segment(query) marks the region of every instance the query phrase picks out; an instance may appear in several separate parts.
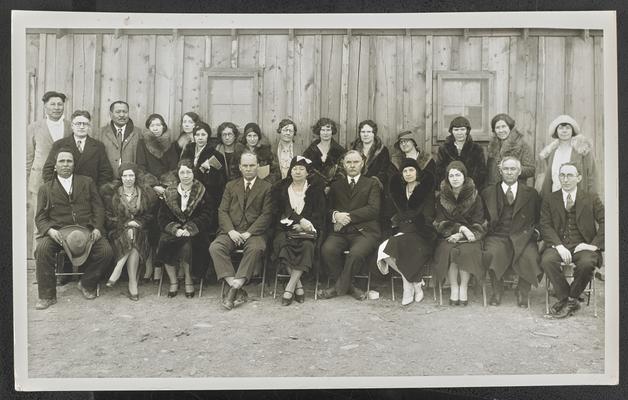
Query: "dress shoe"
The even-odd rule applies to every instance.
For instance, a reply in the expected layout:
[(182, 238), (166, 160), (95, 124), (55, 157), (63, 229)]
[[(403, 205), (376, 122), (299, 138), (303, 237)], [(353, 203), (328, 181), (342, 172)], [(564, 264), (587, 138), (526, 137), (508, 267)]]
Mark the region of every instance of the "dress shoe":
[[(195, 294), (194, 285), (192, 284), (185, 284), (185, 297), (188, 298), (193, 298)], [(191, 288), (191, 291), (187, 290)]]
[(402, 280), (403, 284), (403, 288), (402, 303), (401, 301), (402, 306), (405, 306), (413, 302), (415, 293), (414, 285), (410, 282), (403, 278)]
[(560, 300), (552, 305), (550, 309), (550, 314), (552, 315), (556, 315), (560, 314), (567, 304), (568, 299), (562, 299), (564, 300)]
[(426, 283), (422, 280), (418, 282), (413, 283), (414, 289), (414, 301), (418, 303), (422, 301), (424, 297), (424, 293), (422, 288), (425, 284)]
[(529, 293), (528, 292), (524, 292), (517, 290), (516, 294), (517, 302), (517, 303), (520, 308), (527, 308), (528, 306)]
[(170, 284), (170, 285), (168, 293), (168, 298), (173, 298), (177, 296), (178, 292), (178, 283), (174, 283), (176, 284)]
[(248, 293), (242, 288), (238, 289), (237, 290), (236, 297), (234, 301), (234, 307), (240, 306), (246, 302), (247, 302), (248, 298)]
[(452, 306), (456, 306), (460, 304), (460, 301), (458, 300), (449, 299), (449, 305)]
[(77, 287), (82, 293), (84, 298), (90, 300), (94, 299), (97, 297), (95, 291), (91, 291), (83, 287), (82, 283), (80, 280), (77, 285)]
[(229, 310), (233, 309), (234, 305), (234, 301), (236, 297), (237, 291), (239, 290), (232, 287), (230, 287), (228, 292), (222, 302), (222, 306), (226, 309)]
[(62, 286), (70, 282), (71, 281), (71, 277), (69, 276), (58, 276), (56, 280), (56, 286)]
[(35, 308), (38, 310), (43, 310), (57, 303), (56, 297), (51, 299), (38, 299), (37, 304), (36, 302)]
[[(295, 296), (293, 292), (288, 291), (284, 291), (284, 293), (282, 297), (282, 302), (281, 302), (283, 306), (288, 306), (292, 303)], [(286, 297), (286, 293), (290, 295), (290, 297)]]
[(489, 302), (490, 305), (495, 306), (499, 306), (501, 303), (503, 292), (504, 291), (494, 291)]
[(127, 291), (126, 295), (130, 300), (134, 301), (138, 301), (139, 299), (139, 293), (135, 294), (130, 293), (130, 291)]
[(580, 309), (580, 306), (577, 299), (570, 299), (566, 302), (566, 306), (558, 313), (553, 315), (553, 318), (557, 319), (561, 319), (569, 317), (575, 314), (576, 311)]
[(110, 280), (109, 279), (106, 283), (106, 286), (110, 288), (114, 287), (116, 283), (116, 281)]
[[(300, 288), (296, 288), (294, 294), (294, 300), (298, 302), (299, 303), (304, 303), (305, 299), (305, 293), (303, 287), (298, 287)], [(300, 291), (303, 293), (298, 293), (296, 292)]]
[(365, 292), (358, 288), (354, 286), (353, 285), (350, 289), (350, 293), (353, 298), (359, 301), (362, 301), (366, 299), (367, 298), (367, 294)]
[(319, 290), (318, 295), (317, 293), (317, 298), (324, 299), (330, 299), (338, 296), (338, 294), (334, 287), (329, 289), (325, 289)]

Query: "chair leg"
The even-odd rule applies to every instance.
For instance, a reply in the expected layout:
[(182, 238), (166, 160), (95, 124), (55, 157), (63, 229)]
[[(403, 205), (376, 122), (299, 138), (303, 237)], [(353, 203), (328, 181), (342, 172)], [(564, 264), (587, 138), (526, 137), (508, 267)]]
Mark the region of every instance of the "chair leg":
[(483, 305), (486, 309), (487, 305), (487, 296), (486, 283), (486, 279), (482, 279), (482, 289), (483, 301)]
[(314, 300), (317, 300), (317, 296), (319, 284), (320, 272), (320, 265), (319, 265), (316, 271), (316, 278), (314, 296)]
[(392, 300), (394, 303), (395, 299), (395, 294), (394, 281), (394, 277), (391, 271), (391, 276), (390, 280), (391, 284), (391, 294)]
[(203, 288), (204, 278), (202, 278), (200, 279), (199, 288), (199, 301), (202, 296), (202, 294)]
[(278, 279), (279, 271), (276, 267), (274, 283), (273, 294), (273, 299), (277, 298), (276, 297), (276, 293), (277, 291)]
[[(592, 289), (591, 287), (591, 289), (593, 297), (594, 317), (598, 318), (597, 309), (597, 301), (595, 275), (594, 276), (591, 282)], [(590, 297), (589, 295), (589, 299), (590, 301)]]
[(162, 296), (161, 295), (162, 286), (163, 280), (163, 275), (165, 271), (163, 271), (161, 275), (159, 280), (158, 291), (158, 297)]
[(546, 310), (546, 314), (549, 314), (549, 279), (546, 274), (545, 279), (545, 300)]
[(263, 299), (264, 297), (265, 278), (266, 274), (266, 269), (268, 262), (268, 258), (265, 254), (263, 264), (261, 285), (260, 294), (260, 299)]
[(368, 272), (367, 277), (367, 283), (366, 294), (367, 292), (367, 295), (370, 290), (371, 274), (372, 273)]
[(443, 295), (442, 291), (443, 287), (442, 288), (442, 283), (439, 279), (438, 283), (439, 297), (439, 305), (442, 306), (443, 304)]

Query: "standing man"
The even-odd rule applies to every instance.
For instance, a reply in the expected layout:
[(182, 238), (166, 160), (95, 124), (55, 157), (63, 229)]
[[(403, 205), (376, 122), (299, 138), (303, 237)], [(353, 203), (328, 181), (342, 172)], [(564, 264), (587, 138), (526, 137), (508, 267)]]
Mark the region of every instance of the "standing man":
[(104, 207), (95, 185), (91, 178), (74, 174), (74, 158), (72, 149), (61, 148), (53, 156), (56, 161), (54, 178), (41, 186), (38, 193), (38, 207), (36, 215), (36, 223), (39, 234), (36, 252), (36, 271), (39, 298), (35, 309), (43, 310), (56, 303), (55, 261), (56, 255), (62, 248), (67, 238), (59, 231), (66, 226), (78, 225), (90, 231), (87, 241), (92, 242), (90, 254), (82, 264), (84, 274), (78, 284), (78, 288), (86, 299), (94, 299), (98, 281), (104, 277), (113, 260), (113, 252), (108, 242), (104, 237)]
[(76, 110), (71, 117), (72, 135), (54, 143), (43, 169), (43, 180), (47, 182), (53, 179), (56, 166), (56, 155), (60, 148), (67, 148), (73, 153), (73, 169), (76, 174), (90, 177), (99, 189), (104, 184), (110, 182), (113, 178), (113, 173), (106, 155), (105, 149), (102, 143), (90, 137), (88, 133), (91, 129), (91, 116), (88, 111), (80, 110)]
[(66, 98), (65, 94), (54, 91), (48, 91), (43, 95), (42, 99), (44, 110), (44, 118), (38, 121), (31, 123), (27, 128), (27, 160), (26, 162), (28, 189), (29, 194), (27, 199), (29, 243), (32, 243), (35, 211), (37, 208), (37, 195), (39, 187), (43, 183), (42, 176), (42, 170), (47, 157), (52, 147), (53, 143), (71, 134), (70, 123), (64, 119), (64, 109)]
[[(329, 200), (331, 212), (330, 216), (333, 226), (333, 231), (325, 241), (322, 247), (322, 258), (328, 267), (332, 278), (336, 280), (334, 287), (319, 292), (318, 296), (324, 300), (349, 293), (358, 300), (363, 300), (367, 297), (364, 292), (352, 284), (353, 276), (361, 270), (368, 258), (378, 247), (380, 235), (379, 217), (381, 192), (379, 184), (376, 179), (360, 175), (364, 165), (363, 156), (356, 150), (350, 150), (345, 154), (343, 162), (347, 176), (332, 183), (329, 194)], [(344, 250), (350, 250), (343, 263), (343, 254)]]
[[(559, 169), (560, 190), (556, 191), (543, 200), (540, 223), (541, 235), (547, 247), (542, 256), (541, 265), (552, 284), (558, 301), (550, 308), (550, 314), (556, 318), (563, 318), (573, 315), (580, 307), (578, 299), (593, 275), (595, 268), (599, 266), (602, 260), (601, 253), (604, 249), (604, 207), (597, 194), (578, 190), (577, 185), (583, 178), (574, 163), (563, 163)], [(569, 284), (563, 274), (560, 264), (571, 264), (575, 265), (573, 283)]]
[(484, 264), (490, 275), (493, 289), (493, 294), (490, 300), (490, 304), (495, 306), (500, 305), (504, 289), (503, 282), (503, 274), (511, 267), (519, 277), (516, 292), (518, 307), (527, 307), (531, 285), (538, 286), (538, 277), (543, 273), (539, 265), (539, 257), (537, 244), (538, 234), (535, 228), (538, 222), (540, 209), (540, 199), (536, 190), (518, 182), (521, 171), (521, 163), (516, 157), (508, 156), (503, 158), (499, 166), (502, 179), (499, 183), (490, 185), (482, 191), (481, 195), (484, 201), (488, 223), (488, 233), (484, 240), (484, 252), (483, 256)]
[[(243, 287), (262, 264), (266, 245), (266, 234), (271, 224), (272, 211), (271, 198), (271, 183), (257, 178), (258, 161), (256, 154), (249, 152), (245, 152), (241, 155), (239, 168), (242, 176), (227, 183), (218, 211), (219, 228), (217, 237), (211, 244), (209, 249), (215, 268), (218, 281), (223, 278), (230, 288), (221, 305), (228, 310), (245, 302), (247, 298), (247, 294)], [(231, 253), (237, 248), (242, 248), (244, 252), (237, 271), (234, 269), (231, 259)]]
[(103, 143), (115, 178), (118, 178), (117, 174), (117, 170), (120, 165), (125, 162), (135, 163), (137, 144), (141, 136), (141, 128), (134, 126), (133, 122), (129, 117), (129, 104), (121, 100), (111, 102), (109, 115), (111, 120), (108, 124), (100, 128), (100, 130), (94, 137)]

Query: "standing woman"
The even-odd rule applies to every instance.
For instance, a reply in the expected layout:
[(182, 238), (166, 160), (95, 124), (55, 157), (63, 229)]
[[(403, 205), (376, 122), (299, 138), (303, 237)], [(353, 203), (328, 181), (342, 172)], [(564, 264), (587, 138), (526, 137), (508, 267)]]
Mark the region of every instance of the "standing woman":
[[(237, 141), (239, 134), (237, 127), (231, 122), (224, 122), (218, 126), (217, 132), (219, 143), (216, 147), (216, 150), (222, 154), (226, 163), (226, 174), (228, 182), (242, 175), (239, 170), (239, 160), (241, 155), (245, 148), (241, 143)], [(211, 135), (211, 131), (207, 133)]]
[(507, 114), (502, 113), (496, 115), (491, 121), (491, 128), (494, 136), (488, 146), (488, 155), (487, 159), (488, 173), (488, 178), (487, 185), (494, 185), (502, 181), (501, 174), (499, 168), (502, 159), (508, 156), (517, 158), (521, 163), (521, 174), (518, 179), (525, 184), (526, 179), (534, 177), (535, 171), (535, 162), (533, 153), (529, 145), (524, 141), (523, 136), (515, 127), (515, 121)]
[(467, 290), (470, 276), (474, 275), (477, 279), (483, 279), (485, 273), (482, 261), (481, 239), (486, 234), (486, 220), (484, 216), (483, 204), (472, 179), (468, 176), (466, 166), (461, 161), (453, 161), (446, 168), (446, 178), (440, 183), (440, 195), (436, 203), (436, 215), (434, 223), (439, 239), (433, 257), (434, 272), (439, 282), (443, 282), (447, 274), (451, 285), (450, 305), (468, 305)]
[(240, 142), (245, 146), (245, 148), (257, 156), (259, 168), (258, 169), (258, 175), (260, 175), (260, 168), (265, 171), (261, 177), (266, 180), (270, 173), (270, 169), (272, 164), (273, 158), (272, 152), (269, 144), (262, 142), (262, 135), (260, 127), (257, 123), (249, 122), (244, 129), (244, 134)]
[(106, 285), (112, 287), (120, 277), (123, 268), (126, 264), (129, 279), (127, 296), (134, 301), (139, 300), (138, 285), (138, 268), (141, 261), (145, 262), (151, 256), (151, 247), (149, 241), (149, 234), (157, 212), (158, 200), (153, 190), (141, 181), (138, 165), (126, 162), (120, 165), (118, 172), (122, 183), (112, 183), (111, 200), (105, 204), (109, 235), (108, 235), (116, 257), (116, 265)]
[(185, 113), (182, 118), (181, 125), (181, 132), (179, 137), (175, 143), (176, 149), (179, 156), (181, 155), (183, 150), (188, 143), (193, 142), (193, 129), (195, 125), (201, 121), (199, 115), (194, 112), (189, 111)]
[(328, 118), (320, 118), (312, 128), (312, 133), (319, 137), (312, 142), (304, 152), (303, 155), (312, 161), (312, 170), (320, 176), (324, 180), (326, 193), (329, 189), (334, 180), (342, 176), (342, 157), (346, 151), (333, 137), (338, 131), (336, 122)]
[(179, 158), (179, 153), (176, 148), (169, 135), (166, 134), (168, 127), (163, 117), (159, 114), (151, 114), (146, 121), (145, 125), (148, 131), (142, 131), (142, 136), (138, 142), (136, 156), (137, 165), (157, 179), (152, 186), (156, 194), (162, 198), (165, 189), (172, 180), (168, 177), (170, 172), (175, 169)]
[(419, 302), (423, 299), (422, 280), (427, 262), (431, 259), (436, 233), (433, 226), (434, 216), (434, 178), (433, 171), (422, 171), (414, 158), (404, 158), (399, 166), (400, 172), (391, 177), (390, 192), (395, 211), (392, 223), (398, 227), (399, 234), (391, 237), (382, 243), (379, 248), (377, 262), (379, 268), (382, 273), (388, 274), (388, 266), (400, 273), (403, 283), (403, 292), (402, 305), (407, 305), (414, 301)]
[(449, 128), (450, 134), (439, 148), (436, 164), (437, 174), (437, 181), (443, 181), (446, 177), (446, 167), (453, 161), (460, 161), (464, 164), (468, 171), (468, 177), (472, 178), (476, 187), (480, 189), (484, 187), (487, 176), (487, 168), (483, 150), (481, 146), (474, 142), (470, 134), (471, 128), (469, 121), (465, 117), (459, 116), (451, 121)]
[(287, 178), (290, 167), (291, 161), (299, 152), (295, 150), (294, 142), (294, 138), (297, 132), (297, 126), (291, 119), (282, 119), (279, 124), (276, 132), (280, 135), (276, 151), (273, 155), (273, 165), (271, 168), (273, 171), (271, 182), (275, 182)]
[(560, 189), (559, 169), (562, 164), (567, 162), (575, 164), (583, 179), (578, 184), (577, 188), (594, 194), (597, 190), (595, 181), (596, 177), (595, 162), (592, 152), (592, 146), (590, 142), (581, 132), (578, 124), (570, 115), (560, 115), (549, 125), (549, 133), (551, 137), (555, 139), (542, 149), (539, 155), (542, 160), (545, 160), (546, 170), (540, 193), (541, 197), (545, 199), (550, 193)]
[[(303, 273), (309, 271), (313, 264), (317, 236), (321, 231), (326, 208), (320, 206), (325, 204), (324, 188), (321, 180), (312, 176), (308, 178), (313, 162), (306, 158), (301, 156), (297, 156), (292, 159), (289, 169), (289, 176), (274, 186), (272, 194), (273, 204), (273, 219), (275, 223), (275, 237), (273, 243), (273, 258), (280, 269), (286, 269), (291, 277), (286, 285), (282, 300), (282, 305), (290, 305), (293, 299), (301, 303), (304, 301), (304, 290), (300, 279)], [(293, 235), (304, 235), (309, 234), (307, 238), (294, 238)]]
[(208, 258), (207, 249), (209, 245), (209, 239), (206, 231), (207, 227), (212, 225), (212, 215), (214, 215), (215, 205), (202, 184), (194, 178), (194, 167), (191, 161), (183, 158), (177, 165), (177, 175), (180, 181), (178, 185), (167, 187), (158, 215), (158, 222), (162, 231), (157, 252), (157, 260), (163, 262), (170, 281), (168, 297), (175, 297), (178, 292), (178, 286), (176, 266), (183, 269), (185, 280), (185, 293), (188, 298), (194, 297), (194, 287), (190, 268), (194, 258), (201, 257)]
[(365, 120), (359, 123), (358, 130), (358, 136), (355, 141), (350, 145), (351, 149), (357, 150), (365, 158), (365, 166), (363, 172), (365, 176), (376, 178), (382, 190), (388, 186), (388, 173), (390, 162), (390, 157), (388, 149), (377, 135), (378, 129), (377, 124), (371, 120)]

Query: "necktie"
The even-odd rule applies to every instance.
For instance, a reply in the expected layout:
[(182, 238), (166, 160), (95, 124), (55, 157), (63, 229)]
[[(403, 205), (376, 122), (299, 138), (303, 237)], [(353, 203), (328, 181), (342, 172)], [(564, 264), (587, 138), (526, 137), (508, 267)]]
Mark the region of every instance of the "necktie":
[(244, 196), (244, 207), (246, 208), (248, 198), (250, 191), (250, 187), (251, 183), (247, 181)]
[(570, 211), (574, 204), (574, 202), (571, 196), (571, 194), (568, 194), (566, 201), (566, 210), (569, 211)]
[(512, 187), (509, 185), (506, 193), (506, 197), (509, 205), (512, 205), (514, 201), (514, 195), (512, 191)]
[(77, 146), (80, 153), (84, 152), (83, 151), (83, 144), (82, 140), (77, 140)]
[(350, 183), (350, 187), (352, 191), (354, 188), (356, 183), (354, 178), (351, 178)]

